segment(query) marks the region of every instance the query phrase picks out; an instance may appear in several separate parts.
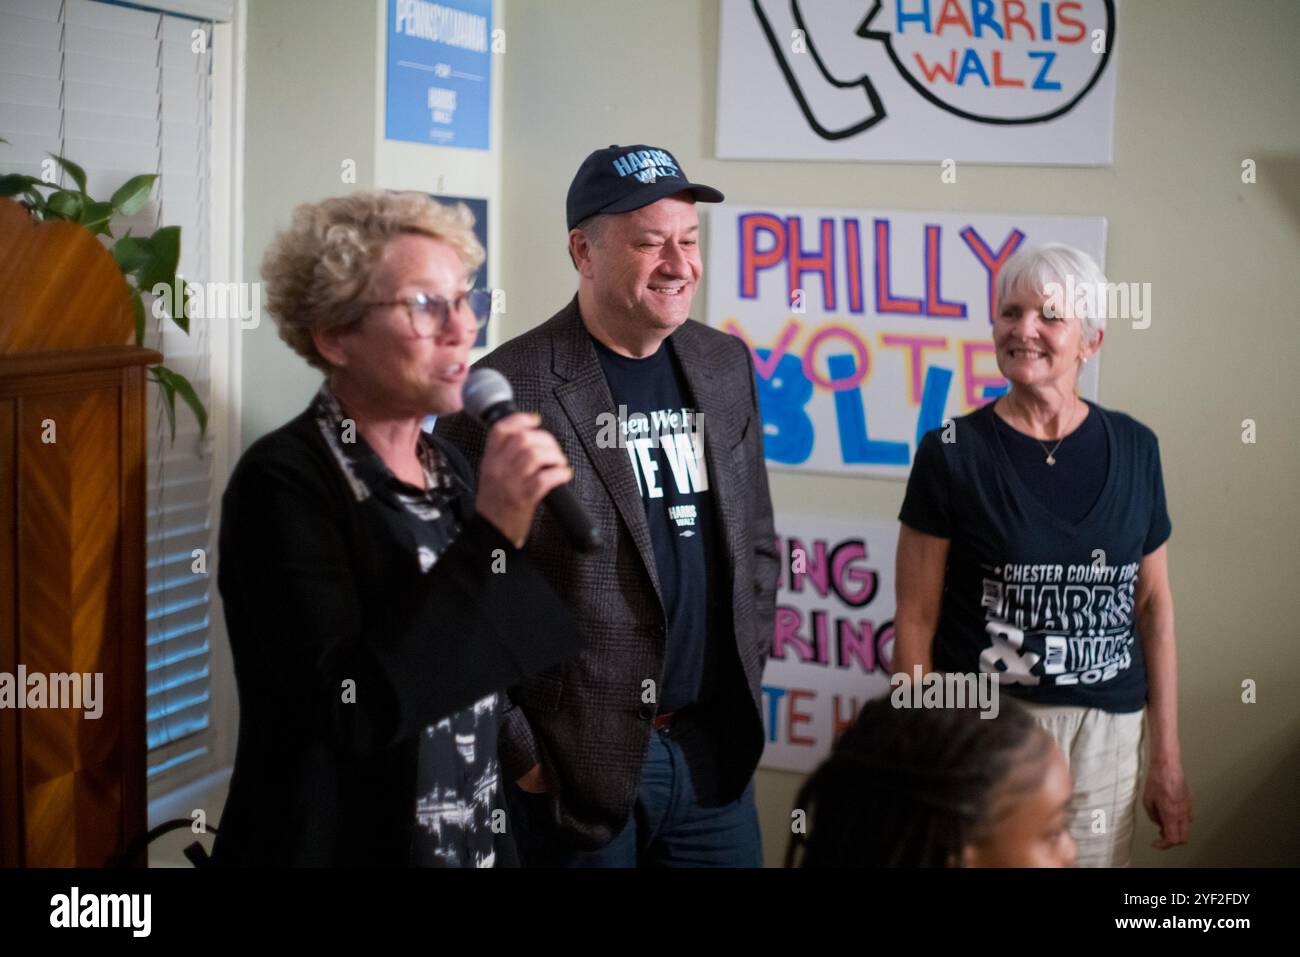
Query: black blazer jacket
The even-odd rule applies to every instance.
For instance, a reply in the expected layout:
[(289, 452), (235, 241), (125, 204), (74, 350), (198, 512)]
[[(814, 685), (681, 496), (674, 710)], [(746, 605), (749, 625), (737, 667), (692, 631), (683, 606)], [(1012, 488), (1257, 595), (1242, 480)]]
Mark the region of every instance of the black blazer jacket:
[(371, 510), (381, 507), (373, 498), (357, 502), (309, 411), (254, 443), (241, 458), (223, 497), (217, 576), (233, 653), (240, 705), (240, 727), (234, 771), (213, 854), (216, 865), (407, 866), (415, 818), (416, 738), (424, 727), (575, 652), (577, 635), (566, 609), (525, 557), (486, 520), (473, 514), (473, 476), (463, 456), (445, 440), (433, 437), (456, 473), (462, 491), (455, 504), (463, 530), (427, 573), (420, 572), (413, 541), (400, 541)]

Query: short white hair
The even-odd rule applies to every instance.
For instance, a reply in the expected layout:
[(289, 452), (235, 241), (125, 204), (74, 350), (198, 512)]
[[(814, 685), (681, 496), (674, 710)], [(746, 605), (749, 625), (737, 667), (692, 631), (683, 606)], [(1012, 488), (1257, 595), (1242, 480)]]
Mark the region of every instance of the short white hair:
[(1049, 243), (1044, 245), (1024, 247), (1011, 256), (1001, 269), (998, 278), (997, 299), (1000, 304), (1012, 293), (1024, 294), (1032, 298), (1046, 296), (1053, 285), (1059, 289), (1090, 289), (1092, 293), (1075, 299), (1075, 314), (1082, 321), (1085, 338), (1090, 343), (1105, 329), (1107, 308), (1106, 278), (1101, 268), (1087, 252), (1062, 243)]

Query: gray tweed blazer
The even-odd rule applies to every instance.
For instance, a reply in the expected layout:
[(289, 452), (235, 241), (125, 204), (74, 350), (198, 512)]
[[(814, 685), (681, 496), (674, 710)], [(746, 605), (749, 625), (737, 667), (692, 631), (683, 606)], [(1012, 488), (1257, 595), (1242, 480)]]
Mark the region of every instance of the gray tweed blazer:
[[(508, 342), (476, 364), (498, 370), (512, 382), (518, 409), (542, 414), (543, 426), (554, 434), (575, 471), (571, 488), (601, 532), (602, 546), (593, 555), (576, 554), (547, 510), (540, 507), (524, 551), (574, 614), (584, 649), (567, 663), (527, 679), (510, 691), (500, 742), (503, 771), (510, 781), (540, 762), (549, 788), (549, 815), (558, 832), (579, 848), (603, 847), (624, 827), (634, 803), (657, 709), (642, 701), (645, 678), (662, 684), (666, 622), (644, 506), (625, 449), (598, 447), (602, 413), (618, 413), (575, 299), (544, 324)], [(748, 348), (736, 338), (688, 319), (670, 338), (697, 407), (701, 411), (710, 487), (729, 565), (735, 654), (731, 679), (701, 709), (711, 730), (703, 763), (692, 767), (697, 785), (722, 802), (737, 799), (751, 778), (763, 747), (760, 680), (773, 635), (778, 556), (752, 362)], [(436, 430), (463, 451), (477, 470), (486, 436), (482, 426), (463, 414), (440, 419)]]

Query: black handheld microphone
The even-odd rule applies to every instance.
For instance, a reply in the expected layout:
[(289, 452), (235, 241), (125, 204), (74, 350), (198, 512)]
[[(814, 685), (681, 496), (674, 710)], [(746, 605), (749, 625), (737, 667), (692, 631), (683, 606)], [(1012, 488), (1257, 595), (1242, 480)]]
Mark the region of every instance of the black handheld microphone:
[[(463, 405), (466, 412), (489, 428), (502, 418), (518, 411), (513, 402), (513, 390), (507, 379), (495, 370), (483, 368), (471, 371), (463, 389)], [(575, 548), (582, 552), (592, 552), (600, 545), (599, 532), (566, 484), (552, 489), (543, 500), (563, 528)]]

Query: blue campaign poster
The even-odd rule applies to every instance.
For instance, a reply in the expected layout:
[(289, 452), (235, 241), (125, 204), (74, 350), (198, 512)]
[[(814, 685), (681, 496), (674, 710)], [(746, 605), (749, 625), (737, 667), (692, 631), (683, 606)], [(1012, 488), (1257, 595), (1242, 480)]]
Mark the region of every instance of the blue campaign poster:
[(387, 68), (386, 73), (386, 139), (485, 150), (489, 149), (492, 10), (491, 0), (388, 0)]
[[(485, 252), (488, 250), (488, 200), (484, 198), (449, 196), (430, 194), (434, 200), (445, 205), (454, 205), (461, 202), (468, 207), (474, 218), (474, 232)], [(490, 288), (489, 262), (486, 257), (479, 270), (474, 285), (479, 288)], [(494, 319), (490, 318), (489, 323), (480, 330), (473, 347), (476, 349), (485, 347), (487, 343), (488, 329)]]
[[(484, 198), (450, 196), (430, 194), (434, 200), (445, 205), (454, 205), (461, 202), (468, 207), (474, 218), (474, 232), (486, 254), (488, 247), (488, 200)], [(489, 262), (486, 256), (475, 279), (474, 285), (478, 288), (489, 288)], [(489, 327), (495, 320), (494, 314), (480, 331), (472, 348), (479, 349), (486, 347)], [(422, 420), (423, 431), (431, 432), (436, 422), (436, 417), (431, 415)]]

